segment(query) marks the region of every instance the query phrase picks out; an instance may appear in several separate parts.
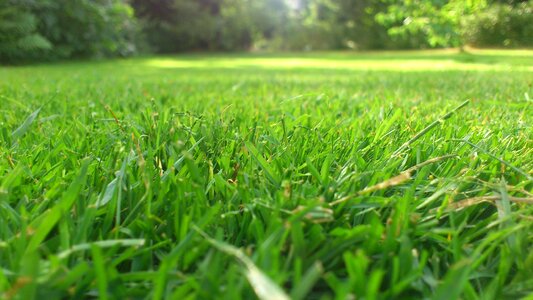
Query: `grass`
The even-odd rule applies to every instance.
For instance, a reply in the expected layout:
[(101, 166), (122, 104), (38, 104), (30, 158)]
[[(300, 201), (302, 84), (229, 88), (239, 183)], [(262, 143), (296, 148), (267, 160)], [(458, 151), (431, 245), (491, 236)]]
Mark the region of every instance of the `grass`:
[(532, 200), (533, 140), (533, 51), (476, 51), (461, 55), (451, 51), (366, 53), (244, 54), (190, 55), (0, 68), (0, 291), (6, 299), (100, 298), (105, 299), (171, 298), (354, 299), (426, 298), (447, 299), (515, 299), (533, 294), (533, 209)]

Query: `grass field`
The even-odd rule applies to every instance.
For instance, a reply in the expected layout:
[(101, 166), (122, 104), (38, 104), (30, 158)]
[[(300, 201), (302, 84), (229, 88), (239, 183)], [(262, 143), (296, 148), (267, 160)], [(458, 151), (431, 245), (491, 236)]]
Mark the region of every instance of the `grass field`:
[(463, 55), (450, 50), (422, 52), (186, 55), (0, 68), (0, 291), (6, 299), (96, 298), (107, 299), (233, 299), (258, 297), (262, 299), (403, 299), (424, 298), (447, 299), (515, 299), (533, 294), (533, 51), (475, 51)]

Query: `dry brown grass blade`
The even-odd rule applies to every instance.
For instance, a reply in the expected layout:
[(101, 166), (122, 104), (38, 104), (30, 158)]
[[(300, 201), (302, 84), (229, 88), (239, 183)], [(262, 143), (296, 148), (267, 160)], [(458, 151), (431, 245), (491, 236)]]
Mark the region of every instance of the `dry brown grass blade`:
[(382, 190), (392, 186), (395, 186), (403, 183), (411, 179), (411, 171), (408, 170), (403, 172), (398, 175), (387, 180), (372, 186), (366, 188), (358, 193), (360, 195), (367, 194), (378, 190)]
[[(479, 197), (475, 197), (469, 198), (456, 202), (450, 203), (447, 207), (447, 211), (459, 210), (475, 205), (486, 202), (493, 204), (495, 204), (495, 201), (502, 199), (500, 196), (481, 196)], [(520, 203), (533, 204), (533, 198), (529, 197), (522, 198), (518, 197), (509, 197), (510, 202)], [(438, 208), (435, 208), (431, 210), (434, 212), (438, 210)]]
[[(304, 215), (305, 219), (313, 223), (318, 224), (330, 222), (334, 220), (333, 215), (333, 210), (319, 206), (316, 206), (310, 210)], [(300, 212), (309, 209), (304, 206), (299, 206), (291, 212), (292, 214)]]
[(122, 133), (125, 133), (125, 131), (121, 124), (119, 120), (109, 105), (106, 104), (101, 101), (100, 102), (104, 107), (112, 116), (113, 117), (115, 122), (118, 126)]
[(427, 165), (431, 164), (444, 160), (454, 158), (458, 158), (458, 155), (454, 154), (448, 154), (450, 155), (446, 155), (430, 159), (416, 165), (412, 167), (405, 171), (406, 172), (413, 172)]
[(347, 196), (332, 202), (328, 205), (333, 206), (339, 204), (352, 199), (357, 196), (367, 194), (376, 191), (381, 190), (404, 183), (412, 178), (412, 173), (421, 168), (428, 165), (444, 160), (453, 158), (457, 158), (457, 155), (451, 154), (452, 155), (447, 155), (430, 159), (414, 166), (402, 172), (396, 176), (374, 185), (366, 188), (353, 195)]

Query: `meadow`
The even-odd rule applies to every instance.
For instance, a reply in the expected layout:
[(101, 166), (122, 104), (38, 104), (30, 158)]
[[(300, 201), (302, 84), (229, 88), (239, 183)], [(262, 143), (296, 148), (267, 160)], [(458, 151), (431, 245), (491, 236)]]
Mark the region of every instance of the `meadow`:
[(471, 50), (467, 53), (442, 50), (436, 51), (359, 53), (197, 54), (0, 67), (0, 294), (7, 299), (63, 299), (67, 298), (136, 299), (404, 299), (423, 298), (446, 299), (533, 299), (533, 50)]

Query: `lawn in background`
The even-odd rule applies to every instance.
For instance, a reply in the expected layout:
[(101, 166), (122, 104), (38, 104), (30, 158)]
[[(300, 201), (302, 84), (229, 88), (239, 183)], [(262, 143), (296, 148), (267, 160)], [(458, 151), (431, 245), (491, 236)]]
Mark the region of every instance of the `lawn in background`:
[(5, 298), (155, 298), (222, 298), (303, 299), (390, 298), (495, 299), (523, 297), (533, 292), (533, 209), (532, 200), (533, 140), (533, 51), (472, 50), (461, 54), (447, 50), (437, 51), (364, 53), (199, 54), (0, 68), (0, 290)]

